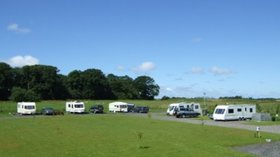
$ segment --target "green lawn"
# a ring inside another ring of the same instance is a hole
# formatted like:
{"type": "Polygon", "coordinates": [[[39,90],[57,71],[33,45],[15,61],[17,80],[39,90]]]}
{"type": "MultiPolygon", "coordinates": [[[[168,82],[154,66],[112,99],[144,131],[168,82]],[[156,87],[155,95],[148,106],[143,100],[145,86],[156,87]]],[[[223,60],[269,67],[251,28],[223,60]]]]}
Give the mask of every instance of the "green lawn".
{"type": "Polygon", "coordinates": [[[0,117],[0,157],[20,157],[24,156],[33,157],[70,157],[110,157],[123,156],[127,157],[131,156],[136,157],[178,157],[182,156],[195,157],[203,157],[207,156],[216,157],[228,156],[233,157],[249,157],[250,155],[234,151],[231,147],[234,146],[263,142],[265,138],[270,138],[273,140],[280,140],[279,135],[263,133],[263,139],[258,139],[253,137],[253,132],[242,130],[196,125],[177,122],[160,121],[147,118],[135,117],[124,114],[115,114],[91,115],[70,115],[49,117],[43,116],[26,116],[21,118],[15,117],[0,117]],[[143,134],[141,141],[137,136],[143,134]]]}

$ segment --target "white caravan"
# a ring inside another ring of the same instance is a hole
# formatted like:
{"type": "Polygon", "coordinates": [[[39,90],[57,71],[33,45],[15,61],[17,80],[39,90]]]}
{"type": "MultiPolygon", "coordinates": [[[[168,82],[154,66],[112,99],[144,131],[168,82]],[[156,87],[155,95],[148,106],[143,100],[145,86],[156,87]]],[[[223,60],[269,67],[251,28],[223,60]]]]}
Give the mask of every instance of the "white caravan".
{"type": "Polygon", "coordinates": [[[75,113],[84,113],[85,111],[85,106],[84,102],[74,101],[70,102],[66,102],[66,112],[75,113]]]}
{"type": "Polygon", "coordinates": [[[195,112],[201,113],[199,114],[202,115],[202,111],[199,103],[190,102],[192,103],[179,102],[181,103],[173,103],[168,106],[167,113],[165,114],[170,115],[174,115],[176,111],[176,110],[180,110],[182,108],[187,108],[193,110],[195,112]]]}
{"type": "Polygon", "coordinates": [[[109,112],[128,112],[128,105],[129,107],[128,103],[122,102],[111,102],[113,103],[109,103],[109,112]]]}
{"type": "Polygon", "coordinates": [[[253,114],[256,113],[256,105],[244,104],[240,104],[238,105],[219,105],[215,108],[213,116],[213,120],[239,120],[252,119],[253,114]]]}
{"type": "Polygon", "coordinates": [[[36,103],[34,102],[18,102],[17,105],[17,113],[22,114],[35,114],[36,110],[36,103]]]}

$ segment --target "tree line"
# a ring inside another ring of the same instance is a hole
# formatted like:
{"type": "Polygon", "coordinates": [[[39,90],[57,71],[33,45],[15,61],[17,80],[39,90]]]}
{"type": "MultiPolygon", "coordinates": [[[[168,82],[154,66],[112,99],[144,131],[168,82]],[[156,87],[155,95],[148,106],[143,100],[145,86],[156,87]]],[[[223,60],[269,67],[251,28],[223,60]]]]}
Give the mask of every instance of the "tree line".
{"type": "Polygon", "coordinates": [[[88,69],[83,71],[75,70],[66,75],[58,74],[59,71],[57,67],[46,65],[39,65],[25,66],[21,68],[11,68],[8,64],[0,62],[0,100],[27,101],[54,100],[77,99],[143,99],[150,100],[159,94],[159,86],[155,83],[154,79],[148,76],[140,76],[134,79],[128,76],[117,76],[113,74],[105,75],[100,69],[88,69]]]}

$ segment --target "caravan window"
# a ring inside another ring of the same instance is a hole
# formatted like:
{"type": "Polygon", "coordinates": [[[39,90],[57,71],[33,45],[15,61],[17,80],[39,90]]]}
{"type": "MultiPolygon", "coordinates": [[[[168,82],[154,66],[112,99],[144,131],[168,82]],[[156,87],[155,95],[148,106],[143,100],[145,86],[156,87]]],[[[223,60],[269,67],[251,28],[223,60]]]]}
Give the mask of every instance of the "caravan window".
{"type": "Polygon", "coordinates": [[[172,111],[174,108],[174,106],[170,106],[169,109],[169,111],[172,111]]]}
{"type": "Polygon", "coordinates": [[[75,104],[75,108],[83,108],[83,104],[75,104]]]}
{"type": "Polygon", "coordinates": [[[252,113],[253,112],[253,108],[250,108],[250,112],[252,113]]]}
{"type": "Polygon", "coordinates": [[[234,109],[228,109],[228,113],[231,114],[229,113],[234,113],[234,109]]]}
{"type": "Polygon", "coordinates": [[[242,112],[242,109],[240,108],[237,109],[238,112],[242,112]]]}
{"type": "Polygon", "coordinates": [[[127,108],[127,105],[120,105],[120,108],[127,108]]]}
{"type": "Polygon", "coordinates": [[[195,109],[199,109],[199,106],[197,105],[195,105],[195,109]]]}
{"type": "Polygon", "coordinates": [[[34,109],[36,107],[32,106],[25,106],[25,109],[34,109]]]}
{"type": "Polygon", "coordinates": [[[179,106],[180,111],[181,110],[185,110],[184,106],[179,106]]]}
{"type": "Polygon", "coordinates": [[[215,114],[224,114],[225,109],[216,109],[215,114]]]}

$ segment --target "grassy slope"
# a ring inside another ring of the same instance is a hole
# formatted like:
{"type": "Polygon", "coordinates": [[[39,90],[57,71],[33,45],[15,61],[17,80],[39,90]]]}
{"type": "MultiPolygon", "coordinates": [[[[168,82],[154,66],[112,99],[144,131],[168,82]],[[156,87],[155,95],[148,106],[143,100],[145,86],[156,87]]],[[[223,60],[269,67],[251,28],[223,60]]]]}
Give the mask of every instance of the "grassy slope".
{"type": "MultiPolygon", "coordinates": [[[[56,157],[71,156],[75,157],[79,156],[90,157],[95,156],[102,157],[121,156],[152,157],[159,156],[163,157],[168,156],[174,156],[203,157],[207,156],[216,157],[226,156],[237,157],[251,156],[231,150],[230,146],[242,145],[261,142],[264,139],[257,139],[253,137],[253,132],[241,130],[214,127],[172,122],[154,120],[147,118],[132,117],[124,114],[106,114],[104,115],[70,115],[50,117],[44,117],[4,118],[0,118],[0,156],[19,157],[23,156],[34,157],[40,156],[41,157],[58,156],[56,157]],[[144,133],[141,141],[137,137],[138,132],[144,133]]],[[[263,138],[279,139],[278,135],[267,134],[263,133],[263,138]]]]}

